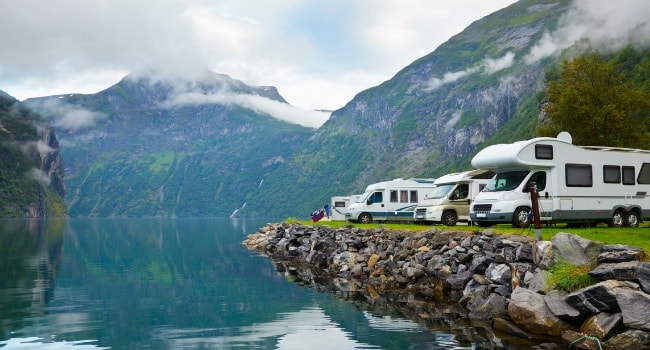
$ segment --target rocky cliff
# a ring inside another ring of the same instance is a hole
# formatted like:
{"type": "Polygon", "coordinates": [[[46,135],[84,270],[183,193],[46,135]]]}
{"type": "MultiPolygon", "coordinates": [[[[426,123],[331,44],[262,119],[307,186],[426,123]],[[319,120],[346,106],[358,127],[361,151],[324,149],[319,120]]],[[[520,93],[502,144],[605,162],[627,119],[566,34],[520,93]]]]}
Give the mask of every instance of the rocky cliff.
{"type": "Polygon", "coordinates": [[[63,200],[66,189],[62,159],[60,154],[58,141],[53,129],[44,122],[41,117],[9,95],[0,91],[0,184],[0,217],[27,217],[31,218],[62,217],[66,215],[66,209],[63,200]]]}

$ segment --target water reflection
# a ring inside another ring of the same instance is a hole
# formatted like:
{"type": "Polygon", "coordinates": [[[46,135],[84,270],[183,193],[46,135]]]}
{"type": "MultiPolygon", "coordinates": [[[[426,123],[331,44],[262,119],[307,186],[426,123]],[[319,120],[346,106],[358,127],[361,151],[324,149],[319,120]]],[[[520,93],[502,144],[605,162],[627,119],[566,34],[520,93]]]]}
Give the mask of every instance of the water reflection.
{"type": "Polygon", "coordinates": [[[432,317],[434,310],[426,310],[431,317],[425,323],[417,316],[393,312],[396,305],[390,300],[359,303],[349,297],[343,298],[329,291],[321,292],[295,284],[294,276],[278,270],[269,259],[247,250],[242,242],[246,235],[266,224],[266,220],[222,219],[73,219],[58,221],[0,220],[0,243],[5,253],[0,259],[0,348],[27,348],[176,349],[180,348],[225,349],[233,348],[288,349],[305,348],[305,344],[314,349],[402,349],[408,347],[435,349],[471,349],[475,343],[475,333],[466,324],[451,332],[432,330],[433,320],[444,320],[443,327],[452,327],[445,318],[432,317]]]}

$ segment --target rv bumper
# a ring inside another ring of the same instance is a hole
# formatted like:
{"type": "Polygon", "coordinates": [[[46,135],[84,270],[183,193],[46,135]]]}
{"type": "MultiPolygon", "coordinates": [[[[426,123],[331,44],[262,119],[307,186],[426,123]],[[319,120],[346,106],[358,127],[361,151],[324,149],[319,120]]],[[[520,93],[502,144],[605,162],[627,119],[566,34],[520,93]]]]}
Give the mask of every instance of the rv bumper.
{"type": "Polygon", "coordinates": [[[512,222],[513,214],[512,212],[500,212],[496,213],[492,212],[487,213],[477,212],[470,212],[470,217],[473,222],[482,222],[503,223],[507,223],[512,222]]]}
{"type": "Polygon", "coordinates": [[[441,208],[437,207],[417,207],[414,212],[414,221],[418,222],[419,221],[430,221],[437,222],[441,221],[442,212],[441,208]]]}

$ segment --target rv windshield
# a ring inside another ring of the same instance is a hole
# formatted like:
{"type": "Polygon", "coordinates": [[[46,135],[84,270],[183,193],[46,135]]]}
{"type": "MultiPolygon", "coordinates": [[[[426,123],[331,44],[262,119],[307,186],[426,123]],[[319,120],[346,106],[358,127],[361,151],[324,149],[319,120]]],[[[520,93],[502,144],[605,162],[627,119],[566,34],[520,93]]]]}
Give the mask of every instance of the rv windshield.
{"type": "Polygon", "coordinates": [[[443,185],[438,185],[434,187],[432,191],[425,195],[425,199],[438,199],[443,197],[447,195],[455,185],[456,184],[441,184],[443,185]]]}
{"type": "Polygon", "coordinates": [[[485,187],[482,191],[510,191],[516,189],[521,183],[529,173],[528,169],[523,171],[515,171],[503,172],[497,173],[485,187]]]}

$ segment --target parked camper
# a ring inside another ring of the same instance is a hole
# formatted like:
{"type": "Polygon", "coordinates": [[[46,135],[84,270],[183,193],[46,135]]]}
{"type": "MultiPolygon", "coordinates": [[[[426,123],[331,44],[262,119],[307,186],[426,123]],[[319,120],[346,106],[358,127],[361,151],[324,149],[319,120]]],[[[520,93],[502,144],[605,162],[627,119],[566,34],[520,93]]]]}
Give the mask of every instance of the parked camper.
{"type": "Polygon", "coordinates": [[[488,170],[473,170],[459,173],[453,173],[445,175],[439,178],[434,182],[435,187],[420,200],[414,212],[414,221],[426,223],[440,223],[450,226],[454,226],[459,221],[470,222],[469,211],[470,204],[481,190],[490,180],[493,176],[495,172],[488,170]]]}
{"type": "Polygon", "coordinates": [[[356,203],[354,203],[349,206],[345,216],[347,221],[357,221],[363,223],[369,223],[375,221],[413,221],[413,210],[422,196],[433,188],[435,179],[404,179],[400,178],[389,181],[381,182],[369,185],[356,203]]]}
{"type": "Polygon", "coordinates": [[[352,195],[350,196],[335,196],[331,197],[331,202],[330,206],[331,210],[331,220],[340,221],[345,221],[345,214],[349,205],[356,202],[362,195],[352,195]]]}
{"type": "Polygon", "coordinates": [[[563,132],[556,138],[543,137],[507,144],[492,145],[482,150],[471,160],[475,168],[494,170],[497,174],[475,199],[470,208],[470,218],[481,226],[510,222],[516,227],[523,227],[531,222],[531,203],[529,189],[533,182],[539,197],[540,221],[547,223],[561,222],[574,223],[608,223],[613,226],[638,226],[650,212],[650,151],[635,149],[573,145],[569,133],[563,132]]]}

